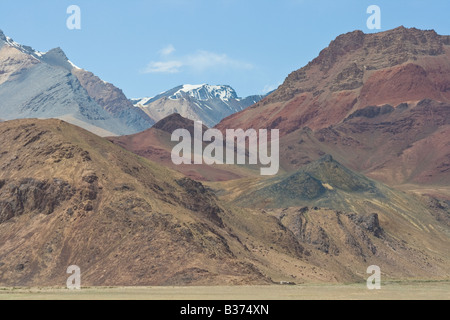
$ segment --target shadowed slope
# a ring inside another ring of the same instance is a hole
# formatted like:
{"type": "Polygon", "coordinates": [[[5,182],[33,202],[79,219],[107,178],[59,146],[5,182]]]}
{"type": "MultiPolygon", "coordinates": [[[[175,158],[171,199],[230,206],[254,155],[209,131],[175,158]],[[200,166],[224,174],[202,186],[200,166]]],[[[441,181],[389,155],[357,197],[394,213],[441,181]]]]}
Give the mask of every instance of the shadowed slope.
{"type": "Polygon", "coordinates": [[[0,282],[4,285],[62,285],[67,277],[64,270],[74,263],[82,268],[83,282],[87,285],[139,285],[237,283],[267,282],[254,266],[236,258],[229,246],[241,246],[224,228],[221,216],[225,211],[214,196],[200,184],[128,152],[101,138],[61,121],[53,120],[20,120],[1,123],[0,128],[1,149],[0,156],[0,282]]]}

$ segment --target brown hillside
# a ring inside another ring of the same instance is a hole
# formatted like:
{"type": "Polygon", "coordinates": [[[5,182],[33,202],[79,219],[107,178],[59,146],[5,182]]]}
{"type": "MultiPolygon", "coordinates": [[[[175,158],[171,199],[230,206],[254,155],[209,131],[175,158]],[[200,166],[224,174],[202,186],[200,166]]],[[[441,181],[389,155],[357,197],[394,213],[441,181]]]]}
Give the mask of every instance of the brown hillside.
{"type": "Polygon", "coordinates": [[[433,31],[401,28],[375,34],[367,34],[357,31],[340,36],[314,60],[303,68],[290,74],[283,85],[271,95],[251,108],[230,117],[218,125],[219,129],[242,127],[247,128],[278,128],[283,136],[281,141],[282,167],[289,172],[320,158],[325,154],[331,154],[342,163],[352,169],[391,185],[411,184],[448,186],[450,179],[449,161],[450,157],[449,115],[450,105],[450,36],[442,36],[433,31]]]}
{"type": "Polygon", "coordinates": [[[0,123],[0,284],[13,286],[64,285],[67,266],[75,264],[82,268],[83,280],[86,285],[130,285],[266,283],[267,279],[252,265],[236,258],[230,247],[241,246],[225,229],[221,217],[225,211],[213,195],[200,184],[128,152],[93,134],[58,120],[19,120],[0,123]]]}
{"type": "Polygon", "coordinates": [[[395,106],[403,102],[418,101],[428,98],[440,101],[450,102],[450,36],[439,36],[436,32],[400,27],[394,30],[373,34],[365,34],[359,30],[340,36],[321,52],[319,56],[303,68],[290,74],[278,90],[250,108],[224,119],[217,127],[221,129],[241,127],[246,128],[279,128],[284,135],[306,126],[314,130],[328,127],[340,123],[352,113],[367,106],[389,104],[395,106]]]}
{"type": "MultiPolygon", "coordinates": [[[[81,269],[83,286],[194,285],[264,284],[280,281],[307,282],[345,282],[364,281],[367,266],[373,264],[381,266],[388,279],[447,279],[450,273],[448,259],[448,203],[434,199],[414,200],[415,211],[404,211],[412,199],[394,192],[385,194],[396,201],[388,202],[375,198],[366,203],[358,198],[353,209],[338,211],[316,207],[266,210],[238,208],[226,199],[226,193],[238,189],[245,193],[259,188],[250,181],[235,181],[233,186],[223,182],[218,185],[226,190],[221,201],[210,188],[127,151],[106,140],[77,127],[58,120],[31,120],[2,121],[0,128],[0,286],[64,286],[67,278],[66,270],[69,265],[78,265],[81,269]],[[360,212],[359,206],[365,206],[367,212],[360,212]]],[[[344,174],[331,174],[328,188],[344,181],[351,192],[361,175],[353,175],[343,168],[344,174]]],[[[309,171],[321,179],[328,179],[321,166],[312,166],[309,171]]],[[[360,184],[371,188],[364,178],[360,184]]],[[[288,189],[295,190],[295,180],[288,189]]]]}
{"type": "MultiPolygon", "coordinates": [[[[247,170],[233,166],[216,165],[212,166],[206,165],[174,165],[171,159],[171,152],[173,148],[178,142],[171,142],[171,134],[178,129],[187,129],[193,137],[194,127],[194,121],[184,118],[178,114],[173,114],[161,120],[148,130],[133,135],[107,138],[112,142],[134,153],[179,172],[190,178],[201,181],[220,181],[240,178],[250,174],[247,170]]],[[[203,133],[209,128],[203,125],[203,133]]]]}

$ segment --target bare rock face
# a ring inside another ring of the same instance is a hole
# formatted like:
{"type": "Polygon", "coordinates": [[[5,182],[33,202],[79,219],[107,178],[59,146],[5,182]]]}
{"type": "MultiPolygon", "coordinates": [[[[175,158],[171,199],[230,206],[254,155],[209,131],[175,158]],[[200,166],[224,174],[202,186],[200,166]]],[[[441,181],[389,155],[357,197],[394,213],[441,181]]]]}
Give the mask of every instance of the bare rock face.
{"type": "Polygon", "coordinates": [[[21,215],[25,212],[33,212],[47,214],[52,214],[57,207],[61,205],[65,201],[70,200],[74,195],[76,190],[65,181],[57,179],[47,182],[36,180],[32,178],[28,178],[17,182],[8,183],[4,180],[0,181],[0,224],[13,218],[21,215]]]}
{"type": "Polygon", "coordinates": [[[110,114],[124,122],[133,129],[130,133],[136,133],[147,129],[152,126],[155,122],[150,119],[148,115],[138,108],[135,108],[125,95],[122,90],[109,83],[103,81],[92,73],[84,70],[75,68],[71,71],[74,74],[91,97],[110,114]]]}
{"type": "MultiPolygon", "coordinates": [[[[424,99],[416,103],[412,104],[403,103],[399,105],[368,106],[353,112],[340,124],[324,129],[317,130],[313,135],[318,141],[317,145],[326,150],[330,147],[344,164],[357,171],[362,172],[372,178],[390,184],[396,184],[411,183],[425,185],[441,184],[446,185],[450,175],[450,164],[448,160],[450,155],[448,134],[450,121],[450,104],[428,99],[424,99]]],[[[303,152],[299,149],[291,155],[299,158],[298,152],[303,152]]]]}
{"type": "Polygon", "coordinates": [[[378,255],[379,249],[389,243],[394,246],[398,246],[393,239],[384,235],[384,231],[380,225],[377,214],[360,214],[348,213],[326,209],[305,207],[301,208],[290,208],[274,212],[280,219],[281,223],[291,230],[298,240],[307,247],[311,246],[327,255],[336,257],[336,259],[352,256],[365,260],[370,257],[374,258],[378,255]]]}
{"type": "Polygon", "coordinates": [[[450,227],[450,200],[437,199],[437,198],[430,196],[426,196],[426,199],[429,204],[430,208],[432,209],[432,213],[436,220],[450,227]]]}
{"type": "Polygon", "coordinates": [[[349,116],[346,120],[360,117],[371,118],[375,118],[375,117],[393,112],[395,110],[393,106],[387,105],[386,105],[381,107],[373,106],[369,106],[365,108],[356,111],[349,116]]]}
{"type": "Polygon", "coordinates": [[[0,40],[6,42],[6,37],[2,30],[0,30],[0,40]]]}
{"type": "Polygon", "coordinates": [[[371,214],[355,215],[351,215],[349,216],[351,220],[364,229],[370,232],[379,238],[383,235],[383,230],[380,225],[378,217],[378,214],[374,213],[371,214]]]}
{"type": "Polygon", "coordinates": [[[338,36],[335,40],[330,43],[329,47],[321,51],[320,55],[310,64],[315,64],[320,65],[320,68],[323,72],[331,69],[339,58],[347,54],[355,51],[361,48],[364,44],[366,36],[362,31],[355,31],[349,33],[338,36]]]}
{"type": "Polygon", "coordinates": [[[410,101],[419,101],[426,98],[442,101],[450,101],[450,96],[448,87],[450,66],[449,58],[450,50],[448,43],[450,37],[438,35],[435,31],[425,31],[401,27],[385,32],[374,34],[365,34],[358,30],[338,37],[312,61],[306,66],[291,73],[277,90],[261,101],[250,108],[223,120],[217,127],[222,130],[232,126],[247,128],[270,128],[275,121],[282,134],[287,134],[306,126],[314,130],[338,124],[355,111],[371,105],[378,106],[389,104],[394,106],[410,101]]]}
{"type": "Polygon", "coordinates": [[[177,183],[186,190],[186,196],[182,197],[182,202],[188,209],[199,213],[209,220],[215,223],[220,227],[224,227],[222,219],[220,218],[220,214],[224,212],[222,208],[219,207],[217,203],[217,199],[213,193],[208,190],[199,182],[186,178],[177,181],[177,183]]]}
{"type": "Polygon", "coordinates": [[[447,185],[450,178],[448,120],[450,101],[450,36],[438,35],[434,30],[422,30],[400,27],[386,32],[368,34],[358,31],[339,36],[312,61],[304,67],[291,73],[280,88],[258,103],[243,112],[231,116],[220,123],[216,128],[223,130],[230,127],[279,129],[281,135],[282,167],[292,173],[302,166],[318,159],[324,154],[331,154],[340,162],[351,169],[391,185],[408,184],[447,185]]]}
{"type": "Polygon", "coordinates": [[[339,73],[335,80],[332,84],[330,90],[334,92],[346,90],[353,90],[359,88],[363,86],[364,68],[359,67],[355,62],[348,67],[344,69],[341,73],[339,73]]]}
{"type": "MultiPolygon", "coordinates": [[[[194,134],[194,121],[185,118],[177,113],[164,118],[157,123],[151,128],[161,130],[171,135],[175,130],[180,129],[185,129],[189,131],[192,137],[194,134]]],[[[205,131],[208,129],[204,124],[201,130],[205,131]]]]}
{"type": "Polygon", "coordinates": [[[330,43],[329,47],[323,50],[318,57],[311,62],[311,65],[318,64],[323,71],[330,70],[340,58],[355,53],[359,54],[358,50],[363,49],[363,55],[367,57],[363,61],[374,61],[367,68],[371,70],[394,66],[405,62],[410,59],[416,59],[421,56],[437,56],[445,53],[444,46],[447,44],[448,36],[440,36],[434,30],[428,31],[424,31],[413,28],[409,29],[402,27],[378,34],[373,34],[367,35],[360,31],[351,32],[340,36],[330,43]]]}

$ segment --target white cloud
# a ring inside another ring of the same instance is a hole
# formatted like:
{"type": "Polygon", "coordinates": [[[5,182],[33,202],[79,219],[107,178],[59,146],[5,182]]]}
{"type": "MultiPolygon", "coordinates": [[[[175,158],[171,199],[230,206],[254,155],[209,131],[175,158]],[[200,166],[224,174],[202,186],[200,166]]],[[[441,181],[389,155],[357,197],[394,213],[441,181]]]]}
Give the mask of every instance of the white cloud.
{"type": "Polygon", "coordinates": [[[178,73],[183,65],[184,64],[180,61],[167,61],[163,62],[150,62],[147,67],[143,70],[143,73],[178,73]]]}
{"type": "Polygon", "coordinates": [[[197,71],[203,71],[207,69],[221,67],[226,67],[236,69],[252,69],[253,67],[251,64],[236,60],[229,57],[225,54],[219,54],[207,51],[199,50],[194,54],[186,57],[186,65],[197,71]]]}
{"type": "MultiPolygon", "coordinates": [[[[247,70],[254,68],[252,64],[234,59],[230,58],[227,54],[219,54],[212,52],[200,50],[192,54],[181,57],[177,60],[157,61],[153,61],[142,71],[145,73],[176,73],[180,72],[182,68],[189,69],[195,72],[202,72],[211,69],[223,68],[247,70]]],[[[171,44],[158,52],[163,57],[167,56],[173,53],[176,49],[171,44]]]]}
{"type": "Polygon", "coordinates": [[[265,85],[262,91],[263,94],[266,94],[277,89],[278,89],[278,87],[282,84],[280,83],[276,85],[265,85]]]}
{"type": "Polygon", "coordinates": [[[175,49],[174,46],[170,44],[170,45],[167,46],[160,50],[159,53],[162,56],[167,56],[173,53],[174,51],[175,53],[175,49]]]}

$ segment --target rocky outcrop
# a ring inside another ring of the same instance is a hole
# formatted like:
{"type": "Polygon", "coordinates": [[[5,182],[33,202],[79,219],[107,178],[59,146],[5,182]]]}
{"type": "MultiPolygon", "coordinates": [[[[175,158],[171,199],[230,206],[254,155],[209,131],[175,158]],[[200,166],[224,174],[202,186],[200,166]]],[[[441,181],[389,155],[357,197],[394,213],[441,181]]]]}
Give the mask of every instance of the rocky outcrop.
{"type": "Polygon", "coordinates": [[[75,194],[76,190],[65,181],[58,179],[51,181],[40,181],[32,178],[28,178],[15,182],[8,182],[4,180],[0,181],[0,223],[3,223],[26,212],[33,212],[37,214],[44,214],[48,215],[53,213],[63,202],[71,199],[75,194]]]}
{"type": "Polygon", "coordinates": [[[324,49],[317,58],[312,61],[309,65],[319,65],[322,71],[327,71],[331,69],[339,59],[347,55],[354,53],[360,49],[364,49],[364,54],[371,57],[373,61],[378,61],[367,66],[371,70],[394,66],[403,63],[412,58],[416,58],[420,56],[436,56],[444,53],[444,45],[446,45],[448,37],[438,35],[434,30],[424,31],[412,28],[399,27],[389,31],[376,34],[365,34],[361,31],[356,31],[341,35],[331,42],[328,48],[324,49]]]}
{"type": "Polygon", "coordinates": [[[394,111],[395,110],[392,106],[388,105],[386,105],[381,107],[373,106],[369,106],[365,108],[356,111],[349,116],[346,120],[361,117],[370,118],[374,118],[380,115],[383,115],[388,114],[394,111]]]}
{"type": "MultiPolygon", "coordinates": [[[[189,131],[192,138],[194,135],[194,121],[187,119],[183,117],[180,114],[176,113],[161,120],[151,128],[156,129],[172,134],[175,130],[180,129],[185,129],[189,131]]],[[[201,130],[205,131],[208,129],[204,124],[201,130]]]]}
{"type": "Polygon", "coordinates": [[[188,178],[183,178],[183,179],[175,181],[185,190],[186,194],[182,196],[180,203],[190,210],[197,213],[201,216],[214,223],[220,227],[224,228],[223,222],[220,216],[224,211],[217,203],[217,199],[215,195],[210,191],[204,187],[201,183],[188,178]]]}
{"type": "Polygon", "coordinates": [[[301,243],[310,245],[326,254],[334,256],[339,256],[340,254],[349,253],[356,256],[365,258],[377,254],[377,249],[372,240],[371,237],[381,238],[384,232],[379,223],[377,214],[362,214],[346,213],[318,208],[311,208],[305,207],[300,209],[285,209],[278,214],[281,221],[288,229],[290,229],[301,243]]]}
{"type": "Polygon", "coordinates": [[[133,130],[128,133],[131,134],[143,131],[151,127],[155,122],[144,112],[138,108],[135,108],[125,95],[123,91],[113,85],[102,80],[90,72],[80,69],[73,68],[72,72],[77,78],[88,93],[96,102],[115,118],[120,120],[133,130]]]}
{"type": "Polygon", "coordinates": [[[353,214],[349,215],[349,218],[356,224],[365,230],[369,231],[371,233],[376,236],[376,237],[381,238],[383,234],[383,230],[380,225],[378,217],[378,214],[374,213],[370,214],[365,214],[359,215],[353,214]]]}

